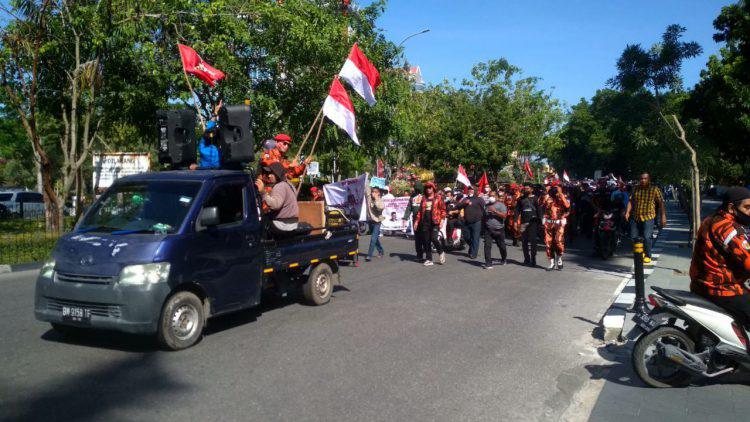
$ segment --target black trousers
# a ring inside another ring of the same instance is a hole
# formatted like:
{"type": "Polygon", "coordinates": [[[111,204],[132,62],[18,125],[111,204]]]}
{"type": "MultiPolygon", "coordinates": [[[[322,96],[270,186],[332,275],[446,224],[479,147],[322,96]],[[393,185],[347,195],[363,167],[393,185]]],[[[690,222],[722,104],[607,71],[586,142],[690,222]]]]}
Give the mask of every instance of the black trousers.
{"type": "Polygon", "coordinates": [[[414,235],[415,247],[417,258],[420,261],[424,259],[424,234],[420,227],[414,227],[414,235]]]}
{"type": "Polygon", "coordinates": [[[435,225],[431,222],[423,222],[420,226],[418,231],[422,233],[423,243],[424,241],[422,248],[426,256],[426,260],[432,261],[432,246],[434,246],[438,254],[442,253],[443,251],[442,245],[439,240],[439,226],[435,225]]]}
{"type": "Polygon", "coordinates": [[[485,262],[488,266],[492,264],[492,256],[491,258],[493,244],[493,240],[500,250],[501,258],[504,261],[507,257],[507,249],[505,243],[505,229],[503,228],[499,230],[493,230],[485,227],[484,236],[484,248],[485,262]]]}
{"type": "Polygon", "coordinates": [[[705,297],[717,305],[725,309],[742,324],[746,327],[750,328],[750,294],[744,294],[746,295],[728,296],[703,296],[705,297]]]}
{"type": "Polygon", "coordinates": [[[521,224],[522,247],[524,256],[524,262],[529,262],[535,265],[536,263],[538,235],[539,222],[533,220],[532,222],[521,224]]]}

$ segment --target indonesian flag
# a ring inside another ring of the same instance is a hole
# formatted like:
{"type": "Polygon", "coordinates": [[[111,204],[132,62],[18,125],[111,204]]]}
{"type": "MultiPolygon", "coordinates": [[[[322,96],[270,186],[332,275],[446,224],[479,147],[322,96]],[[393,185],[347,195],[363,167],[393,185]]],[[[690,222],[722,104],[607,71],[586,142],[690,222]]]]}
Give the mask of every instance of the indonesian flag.
{"type": "Polygon", "coordinates": [[[480,193],[482,193],[484,188],[484,186],[489,185],[489,184],[486,173],[487,172],[483,172],[483,174],[479,181],[478,182],[478,189],[480,193]]]}
{"type": "Polygon", "coordinates": [[[355,42],[348,57],[338,75],[348,82],[354,90],[368,102],[371,106],[376,103],[375,94],[376,89],[381,83],[379,72],[359,48],[355,42]]]}
{"type": "Polygon", "coordinates": [[[530,166],[529,160],[527,158],[524,163],[524,169],[530,178],[534,179],[534,175],[530,166]]]}
{"type": "Polygon", "coordinates": [[[350,137],[356,145],[360,145],[356,132],[356,125],[354,108],[346,90],[340,82],[338,76],[335,76],[330,89],[329,94],[324,103],[323,108],[323,114],[327,117],[334,123],[342,129],[347,132],[350,137]]]}
{"type": "Polygon", "coordinates": [[[563,180],[567,182],[570,182],[570,180],[569,176],[566,171],[567,170],[564,170],[563,175],[563,180]]]}
{"type": "Polygon", "coordinates": [[[214,88],[216,82],[224,78],[225,77],[225,73],[213,67],[207,63],[197,54],[195,50],[190,47],[180,44],[178,44],[180,54],[184,70],[188,73],[194,75],[214,88]]]}
{"type": "Polygon", "coordinates": [[[459,165],[456,180],[457,181],[463,184],[468,187],[470,187],[471,183],[469,179],[465,170],[462,165],[459,165]]]}

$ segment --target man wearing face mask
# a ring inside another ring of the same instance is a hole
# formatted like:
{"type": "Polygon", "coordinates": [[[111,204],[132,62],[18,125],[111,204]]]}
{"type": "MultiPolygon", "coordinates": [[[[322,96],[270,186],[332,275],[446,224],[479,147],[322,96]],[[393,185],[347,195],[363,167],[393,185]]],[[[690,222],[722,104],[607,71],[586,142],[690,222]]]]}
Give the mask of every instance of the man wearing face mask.
{"type": "Polygon", "coordinates": [[[521,233],[523,253],[524,253],[524,265],[536,267],[538,229],[542,219],[541,210],[537,205],[537,199],[531,186],[524,187],[524,195],[518,202],[516,210],[517,221],[516,221],[521,233]]]}
{"type": "Polygon", "coordinates": [[[484,235],[484,241],[485,269],[493,269],[491,253],[493,240],[500,250],[501,258],[499,265],[505,265],[507,256],[507,249],[505,243],[505,222],[507,214],[507,209],[502,196],[494,192],[490,192],[487,201],[486,213],[484,221],[485,228],[484,235]]]}
{"type": "Polygon", "coordinates": [[[704,220],[698,232],[691,263],[690,272],[691,281],[690,290],[704,297],[727,310],[746,325],[750,325],[750,293],[743,283],[750,278],[750,243],[747,232],[747,226],[750,226],[750,190],[742,187],[727,188],[722,206],[712,215],[704,220]]]}

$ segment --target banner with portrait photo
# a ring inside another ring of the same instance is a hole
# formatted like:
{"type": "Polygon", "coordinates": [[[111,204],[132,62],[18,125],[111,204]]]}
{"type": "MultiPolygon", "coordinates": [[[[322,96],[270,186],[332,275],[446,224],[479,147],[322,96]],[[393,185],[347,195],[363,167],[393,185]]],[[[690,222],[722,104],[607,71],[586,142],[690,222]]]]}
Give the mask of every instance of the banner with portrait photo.
{"type": "Polygon", "coordinates": [[[409,227],[409,221],[403,221],[402,219],[409,204],[410,199],[407,195],[403,197],[398,197],[390,199],[383,199],[384,207],[383,215],[385,218],[381,225],[381,230],[390,231],[398,231],[402,232],[409,227]]]}
{"type": "Polygon", "coordinates": [[[354,219],[366,219],[366,210],[365,195],[368,178],[367,172],[359,177],[342,180],[341,182],[330,183],[323,186],[326,205],[331,208],[341,209],[347,217],[354,219]]]}

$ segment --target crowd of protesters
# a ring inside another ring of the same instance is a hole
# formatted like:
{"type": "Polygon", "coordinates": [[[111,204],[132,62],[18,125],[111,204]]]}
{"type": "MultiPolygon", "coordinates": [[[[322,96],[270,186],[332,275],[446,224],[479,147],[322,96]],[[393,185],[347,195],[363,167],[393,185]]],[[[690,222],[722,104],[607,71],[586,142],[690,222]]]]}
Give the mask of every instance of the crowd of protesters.
{"type": "MultiPolygon", "coordinates": [[[[651,241],[655,228],[666,224],[665,193],[671,195],[671,191],[664,192],[651,183],[650,176],[646,172],[631,184],[610,175],[597,180],[563,181],[553,176],[546,179],[544,184],[484,184],[481,188],[448,186],[441,190],[432,182],[423,183],[415,178],[410,179],[411,192],[403,218],[405,223],[412,222],[416,258],[426,266],[434,266],[433,251],[437,254],[437,263],[444,264],[446,251],[454,250],[457,243],[467,246],[469,259],[479,259],[480,241],[484,240],[484,268],[492,269],[494,265],[505,265],[507,257],[506,238],[515,246],[521,246],[524,258],[523,266],[537,267],[537,251],[539,242],[543,242],[547,259],[543,266],[547,270],[562,270],[566,244],[580,236],[591,241],[593,250],[596,244],[597,228],[602,215],[614,216],[618,239],[626,236],[646,238],[645,262],[651,262],[651,241]],[[495,245],[499,251],[499,260],[492,258],[495,245]]],[[[376,250],[382,256],[379,225],[384,218],[380,191],[376,189],[368,193],[368,218],[372,235],[367,261],[371,259],[376,250]]]]}

